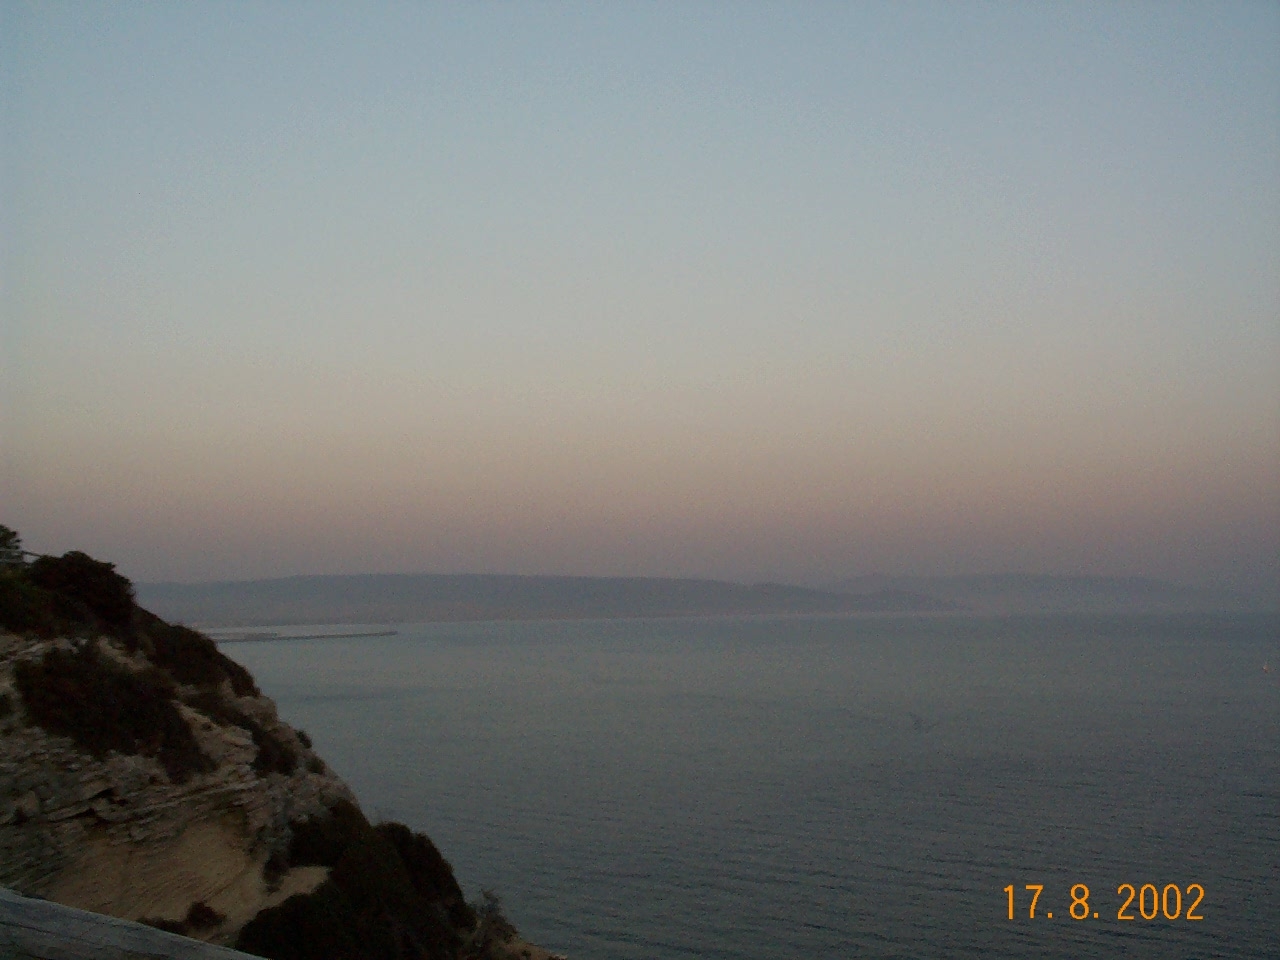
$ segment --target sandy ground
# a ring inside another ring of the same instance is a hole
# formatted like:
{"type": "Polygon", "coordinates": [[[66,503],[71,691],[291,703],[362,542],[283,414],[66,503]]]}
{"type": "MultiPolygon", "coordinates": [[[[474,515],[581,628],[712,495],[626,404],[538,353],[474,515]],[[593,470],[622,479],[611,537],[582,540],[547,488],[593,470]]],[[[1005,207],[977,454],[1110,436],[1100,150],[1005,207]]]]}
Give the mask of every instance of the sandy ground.
{"type": "MultiPolygon", "coordinates": [[[[286,872],[275,891],[268,891],[262,877],[262,860],[246,853],[246,840],[234,815],[217,820],[193,823],[172,841],[141,846],[109,842],[103,837],[89,843],[75,865],[66,871],[48,899],[76,907],[123,918],[181,920],[194,902],[202,901],[226,918],[217,927],[190,932],[190,936],[216,943],[226,943],[261,910],[277,905],[292,895],[314,891],[327,877],[329,868],[317,866],[298,867],[286,872]]],[[[495,960],[564,960],[561,956],[517,937],[492,949],[495,960]]]]}
{"type": "Polygon", "coordinates": [[[273,906],[293,895],[312,891],[327,877],[327,867],[298,867],[285,874],[278,889],[269,893],[262,878],[262,861],[245,853],[246,842],[233,816],[222,820],[194,823],[171,842],[140,847],[129,844],[113,844],[102,838],[87,845],[81,858],[66,872],[48,896],[57,902],[123,918],[181,920],[194,902],[202,901],[227,918],[218,927],[192,933],[202,939],[219,941],[229,932],[237,931],[263,908],[273,906]]]}

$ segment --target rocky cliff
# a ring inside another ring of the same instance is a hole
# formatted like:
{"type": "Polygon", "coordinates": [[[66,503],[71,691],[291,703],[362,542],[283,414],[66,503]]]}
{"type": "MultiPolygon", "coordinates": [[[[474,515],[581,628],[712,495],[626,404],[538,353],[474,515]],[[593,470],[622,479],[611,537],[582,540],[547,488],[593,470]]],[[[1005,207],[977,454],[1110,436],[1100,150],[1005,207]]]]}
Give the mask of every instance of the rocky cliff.
{"type": "Polygon", "coordinates": [[[134,605],[131,585],[109,565],[73,553],[0,567],[0,886],[65,904],[153,925],[279,960],[342,956],[364,960],[548,955],[516,939],[491,899],[477,908],[466,903],[450,868],[428,838],[398,824],[369,824],[348,787],[315,754],[306,735],[283,722],[247,673],[200,633],[165,622],[134,605]]]}
{"type": "MultiPolygon", "coordinates": [[[[93,697],[67,673],[117,674],[128,696],[127,679],[144,677],[152,665],[143,653],[126,649],[109,637],[74,645],[68,639],[32,639],[0,634],[0,689],[13,706],[0,725],[0,883],[70,905],[122,917],[184,920],[193,904],[202,903],[223,918],[207,932],[238,931],[262,909],[320,885],[326,871],[317,865],[272,872],[268,865],[288,851],[291,823],[326,815],[340,800],[355,801],[344,783],[326,770],[297,733],[277,719],[272,701],[250,692],[237,696],[233,689],[174,684],[171,705],[192,736],[192,770],[183,770],[171,744],[159,738],[138,742],[138,752],[100,751],[37,705],[34,718],[28,708],[38,681],[57,687],[49,697],[93,697]],[[280,757],[268,768],[255,735],[280,757]],[[222,719],[234,710],[245,719],[237,723],[222,719]],[[23,691],[17,687],[20,673],[27,675],[23,691]],[[31,719],[48,720],[55,733],[31,719]]],[[[116,718],[99,716],[91,720],[109,723],[116,718]]]]}

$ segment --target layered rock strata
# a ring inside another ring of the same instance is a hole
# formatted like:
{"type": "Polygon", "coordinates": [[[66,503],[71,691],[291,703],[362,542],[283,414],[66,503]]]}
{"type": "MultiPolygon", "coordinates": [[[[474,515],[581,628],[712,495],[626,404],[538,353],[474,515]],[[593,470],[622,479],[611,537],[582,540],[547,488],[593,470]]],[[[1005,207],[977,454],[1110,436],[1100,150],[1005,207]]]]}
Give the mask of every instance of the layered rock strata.
{"type": "MultiPolygon", "coordinates": [[[[198,902],[223,919],[194,933],[207,939],[227,940],[259,912],[297,893],[313,891],[327,876],[327,867],[307,866],[273,872],[271,866],[288,850],[292,823],[326,815],[340,801],[355,802],[347,785],[328,770],[299,733],[279,720],[273,701],[260,695],[238,696],[226,680],[213,693],[194,685],[176,684],[174,704],[210,767],[177,782],[158,757],[112,751],[98,759],[73,740],[28,722],[15,676],[16,665],[41,663],[51,650],[71,654],[74,645],[66,639],[30,639],[0,633],[0,695],[10,708],[0,722],[0,885],[61,903],[125,918],[181,921],[198,902]],[[256,737],[293,753],[292,772],[262,771],[256,737]],[[248,719],[257,730],[224,719],[227,714],[248,719]],[[206,713],[191,703],[218,704],[206,713]]],[[[140,674],[152,667],[145,656],[106,636],[94,641],[104,660],[140,674]]]]}

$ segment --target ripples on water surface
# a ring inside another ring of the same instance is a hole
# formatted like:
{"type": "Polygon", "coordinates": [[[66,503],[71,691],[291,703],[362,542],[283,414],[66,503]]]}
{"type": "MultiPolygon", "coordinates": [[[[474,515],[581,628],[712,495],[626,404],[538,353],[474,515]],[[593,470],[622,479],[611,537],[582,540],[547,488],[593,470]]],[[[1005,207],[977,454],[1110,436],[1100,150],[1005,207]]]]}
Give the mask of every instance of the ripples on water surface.
{"type": "Polygon", "coordinates": [[[768,619],[402,625],[398,637],[226,645],[357,792],[366,810],[429,832],[472,895],[482,885],[496,888],[524,935],[579,960],[846,957],[1280,957],[1280,619],[1267,616],[768,619]],[[1205,887],[1201,922],[1154,920],[1116,921],[1121,883],[1205,887]],[[1070,887],[1085,882],[1099,919],[1070,920],[1070,887]],[[1034,921],[1026,919],[1029,883],[1045,885],[1034,921]],[[1018,920],[1008,921],[1006,885],[1015,885],[1018,920]]]}

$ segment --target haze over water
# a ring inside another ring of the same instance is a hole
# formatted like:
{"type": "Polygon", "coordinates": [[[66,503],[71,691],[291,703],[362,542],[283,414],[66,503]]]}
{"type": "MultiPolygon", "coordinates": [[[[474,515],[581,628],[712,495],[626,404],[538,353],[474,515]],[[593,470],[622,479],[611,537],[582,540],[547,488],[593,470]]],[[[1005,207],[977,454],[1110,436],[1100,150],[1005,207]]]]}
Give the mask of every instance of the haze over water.
{"type": "Polygon", "coordinates": [[[1280,621],[1268,615],[1064,616],[1039,617],[773,618],[408,625],[392,638],[226,644],[224,650],[249,667],[288,721],[307,728],[322,755],[352,784],[368,810],[427,831],[450,860],[469,895],[494,886],[526,937],[579,958],[778,960],[801,957],[1265,958],[1280,951],[1275,915],[1280,789],[1280,621]],[[1157,919],[1117,921],[1122,883],[1166,889],[1203,885],[1202,921],[1157,919]],[[1098,918],[1070,919],[1070,889],[1086,883],[1098,918]],[[1029,920],[1027,883],[1044,885],[1036,920],[1029,920]],[[1006,885],[1015,885],[1018,920],[1007,920],[1006,885]]]}

